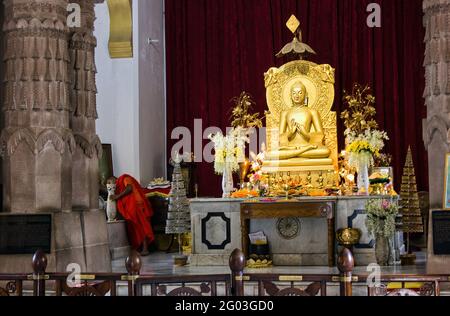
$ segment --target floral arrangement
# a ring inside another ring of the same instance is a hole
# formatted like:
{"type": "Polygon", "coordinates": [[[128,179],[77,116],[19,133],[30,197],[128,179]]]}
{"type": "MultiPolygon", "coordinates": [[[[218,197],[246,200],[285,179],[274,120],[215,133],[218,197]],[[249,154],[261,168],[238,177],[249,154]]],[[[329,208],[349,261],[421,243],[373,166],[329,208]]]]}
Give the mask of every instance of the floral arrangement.
{"type": "Polygon", "coordinates": [[[369,86],[362,87],[361,85],[356,83],[353,87],[352,93],[348,94],[344,89],[344,103],[348,104],[348,110],[342,111],[341,117],[344,121],[344,124],[347,129],[357,134],[361,134],[368,129],[377,129],[378,125],[374,118],[376,114],[376,110],[374,106],[375,102],[375,97],[371,94],[371,90],[369,86]]]}
{"type": "Polygon", "coordinates": [[[262,167],[265,159],[265,155],[264,153],[266,149],[265,148],[265,144],[262,144],[262,150],[257,156],[254,152],[250,152],[250,156],[252,159],[251,165],[251,169],[252,175],[249,177],[251,180],[253,175],[253,179],[257,180],[261,180],[262,172],[262,167]]]}
{"type": "Polygon", "coordinates": [[[361,85],[355,84],[351,94],[347,94],[344,90],[344,102],[348,104],[348,109],[342,112],[341,117],[344,121],[346,142],[347,146],[346,150],[349,155],[349,165],[358,169],[362,166],[372,166],[374,163],[374,157],[379,157],[381,151],[385,145],[384,141],[389,139],[387,134],[383,131],[379,131],[377,122],[375,120],[376,110],[374,106],[375,102],[375,97],[371,94],[371,90],[369,86],[362,87],[361,85]]]}
{"type": "Polygon", "coordinates": [[[234,129],[240,127],[245,129],[256,128],[261,128],[263,125],[262,120],[259,113],[251,114],[249,113],[252,108],[256,103],[252,99],[251,95],[244,91],[240,96],[231,100],[235,103],[235,105],[232,111],[231,121],[232,121],[231,125],[234,129]]]}
{"type": "Polygon", "coordinates": [[[364,133],[360,134],[350,131],[346,131],[346,140],[348,144],[346,150],[349,154],[349,166],[359,168],[364,165],[370,166],[374,166],[374,157],[379,157],[381,151],[384,147],[384,141],[389,139],[386,133],[378,130],[367,129],[364,133]]]}
{"type": "Polygon", "coordinates": [[[368,232],[376,236],[382,236],[387,238],[391,238],[395,233],[396,228],[396,224],[395,220],[399,213],[399,208],[397,204],[391,201],[383,199],[370,199],[367,203],[366,207],[367,213],[366,225],[368,232]]]}
{"type": "Polygon", "coordinates": [[[264,180],[264,176],[262,172],[262,168],[265,158],[265,154],[266,148],[264,142],[262,145],[261,152],[258,154],[253,153],[255,152],[250,152],[250,156],[252,160],[251,163],[251,173],[249,176],[249,181],[251,185],[255,186],[259,186],[260,183],[264,180]]]}
{"type": "Polygon", "coordinates": [[[245,161],[245,144],[249,142],[248,136],[245,130],[241,127],[233,128],[225,137],[221,132],[214,135],[209,135],[209,139],[214,143],[215,155],[215,159],[214,168],[216,173],[221,175],[227,170],[231,172],[235,172],[239,170],[239,163],[245,161]]]}

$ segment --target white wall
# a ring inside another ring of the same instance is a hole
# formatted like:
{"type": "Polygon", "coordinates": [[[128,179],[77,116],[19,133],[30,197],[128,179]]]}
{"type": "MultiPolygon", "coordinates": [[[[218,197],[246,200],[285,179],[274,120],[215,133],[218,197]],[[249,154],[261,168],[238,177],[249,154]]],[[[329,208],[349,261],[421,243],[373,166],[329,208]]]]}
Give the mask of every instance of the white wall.
{"type": "Polygon", "coordinates": [[[97,102],[99,117],[97,124],[97,132],[102,142],[112,144],[114,171],[116,177],[126,173],[135,177],[143,185],[147,185],[152,178],[165,176],[165,110],[164,81],[163,11],[163,0],[133,0],[133,58],[123,59],[111,59],[108,51],[109,29],[110,22],[108,8],[106,2],[96,5],[95,35],[98,43],[96,52],[97,76],[97,87],[98,91],[97,102]],[[161,41],[154,47],[147,44],[148,37],[157,38],[161,41]]]}
{"type": "MultiPolygon", "coordinates": [[[[97,122],[97,132],[102,142],[112,144],[114,172],[117,177],[127,172],[138,179],[140,175],[138,156],[139,143],[137,119],[139,108],[138,83],[138,63],[137,58],[121,59],[111,59],[108,52],[109,29],[110,24],[108,8],[106,2],[96,5],[95,9],[96,13],[95,32],[97,39],[96,60],[97,72],[97,88],[98,92],[97,103],[99,118],[97,122]]],[[[137,47],[134,46],[134,56],[136,56],[137,47]]],[[[137,3],[133,8],[137,10],[137,3]]],[[[134,19],[138,16],[133,13],[134,19]]],[[[135,27],[138,23],[133,23],[135,27]]]]}

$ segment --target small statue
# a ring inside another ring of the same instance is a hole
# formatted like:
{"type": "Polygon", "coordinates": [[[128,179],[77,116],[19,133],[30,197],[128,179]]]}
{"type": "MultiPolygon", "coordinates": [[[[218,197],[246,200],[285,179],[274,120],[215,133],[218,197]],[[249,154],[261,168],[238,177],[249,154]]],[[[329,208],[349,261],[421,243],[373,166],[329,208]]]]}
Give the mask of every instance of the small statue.
{"type": "Polygon", "coordinates": [[[114,222],[116,221],[117,211],[117,206],[116,201],[111,198],[115,195],[116,187],[116,183],[115,178],[112,178],[108,179],[106,184],[108,195],[106,206],[106,212],[108,220],[109,223],[114,222]]]}
{"type": "Polygon", "coordinates": [[[312,187],[312,177],[311,172],[308,172],[306,179],[307,183],[307,187],[312,187]]]}
{"type": "Polygon", "coordinates": [[[318,188],[321,189],[325,188],[324,187],[324,181],[323,174],[321,171],[319,174],[319,179],[318,177],[317,183],[319,184],[318,188]]]}

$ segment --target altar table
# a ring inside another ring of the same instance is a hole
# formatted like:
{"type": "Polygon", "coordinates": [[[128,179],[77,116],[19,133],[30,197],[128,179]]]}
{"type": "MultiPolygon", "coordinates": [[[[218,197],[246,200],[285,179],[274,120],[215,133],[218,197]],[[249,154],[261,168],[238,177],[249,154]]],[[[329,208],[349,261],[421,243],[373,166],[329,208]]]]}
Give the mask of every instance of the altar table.
{"type": "MultiPolygon", "coordinates": [[[[192,228],[192,255],[190,259],[191,265],[198,266],[227,266],[230,254],[236,248],[246,251],[247,234],[262,230],[268,237],[275,265],[282,266],[326,266],[336,262],[336,258],[340,249],[335,240],[335,232],[340,229],[349,227],[358,229],[363,233],[359,244],[354,247],[354,254],[357,265],[368,265],[376,262],[374,248],[375,240],[368,232],[365,225],[366,214],[365,207],[369,197],[365,196],[340,196],[338,197],[301,197],[292,203],[295,207],[283,202],[271,203],[264,203],[253,200],[249,201],[244,199],[200,198],[190,200],[190,205],[192,228]],[[277,231],[277,220],[282,216],[293,217],[298,217],[302,225],[300,235],[295,239],[285,241],[277,231]],[[245,212],[241,220],[241,207],[245,212]],[[250,223],[250,231],[246,229],[250,223]]],[[[371,196],[372,199],[391,199],[391,196],[371,196]]]]}
{"type": "Polygon", "coordinates": [[[247,258],[248,257],[249,241],[250,219],[293,218],[322,218],[326,220],[328,228],[327,232],[328,252],[328,267],[335,267],[335,209],[336,203],[333,201],[314,200],[304,201],[295,200],[285,201],[282,200],[277,202],[245,202],[241,204],[241,227],[242,249],[247,258]]]}

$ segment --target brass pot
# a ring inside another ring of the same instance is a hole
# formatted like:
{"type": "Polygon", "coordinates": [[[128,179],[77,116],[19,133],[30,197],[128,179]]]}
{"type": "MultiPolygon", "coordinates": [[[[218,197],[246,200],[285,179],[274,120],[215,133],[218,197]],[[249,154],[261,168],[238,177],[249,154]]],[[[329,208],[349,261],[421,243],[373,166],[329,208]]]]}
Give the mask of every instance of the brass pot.
{"type": "Polygon", "coordinates": [[[244,162],[240,163],[239,164],[240,171],[239,173],[240,179],[240,183],[241,185],[245,183],[250,170],[251,164],[251,163],[247,158],[244,162]]]}
{"type": "Polygon", "coordinates": [[[188,257],[184,255],[178,255],[173,257],[174,262],[174,266],[178,267],[182,267],[187,265],[188,259],[188,257]]]}
{"type": "Polygon", "coordinates": [[[336,236],[337,240],[340,245],[348,247],[351,246],[355,245],[359,243],[361,237],[361,233],[360,230],[352,228],[348,228],[344,229],[341,229],[337,231],[336,236]]]}

